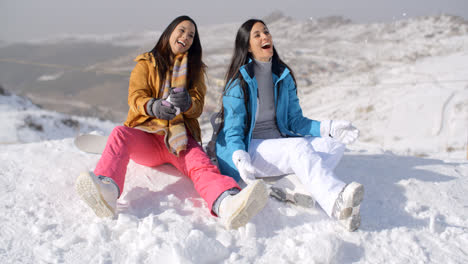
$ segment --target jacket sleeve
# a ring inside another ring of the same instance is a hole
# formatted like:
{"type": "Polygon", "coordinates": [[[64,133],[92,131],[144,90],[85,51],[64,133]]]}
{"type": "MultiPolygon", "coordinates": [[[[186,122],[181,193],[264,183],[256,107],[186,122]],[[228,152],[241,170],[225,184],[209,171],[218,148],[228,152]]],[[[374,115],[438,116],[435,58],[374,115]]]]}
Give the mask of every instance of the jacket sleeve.
{"type": "Polygon", "coordinates": [[[223,129],[226,139],[226,143],[233,152],[238,149],[247,150],[244,142],[245,136],[245,130],[246,124],[245,120],[247,115],[244,103],[244,99],[242,98],[227,95],[223,96],[224,120],[224,124],[223,129]]]}
{"type": "Polygon", "coordinates": [[[320,122],[315,120],[310,119],[303,116],[302,110],[300,106],[299,99],[297,95],[297,88],[291,76],[288,76],[287,86],[288,90],[288,126],[290,130],[297,134],[301,136],[310,135],[316,137],[320,137],[320,122]]]}
{"type": "Polygon", "coordinates": [[[205,77],[204,73],[202,71],[201,75],[198,80],[189,91],[190,97],[191,95],[192,104],[191,106],[183,115],[188,118],[195,118],[193,119],[200,117],[203,112],[203,109],[205,101],[206,90],[207,90],[204,77],[205,77]]]}
{"type": "Polygon", "coordinates": [[[143,61],[139,61],[134,68],[130,76],[129,87],[129,93],[128,100],[129,108],[133,111],[142,115],[147,115],[145,108],[145,104],[154,96],[148,82],[147,76],[149,76],[149,70],[147,64],[143,61]]]}
{"type": "Polygon", "coordinates": [[[245,139],[245,133],[247,112],[244,101],[244,97],[241,91],[240,85],[234,85],[223,97],[224,124],[220,134],[221,138],[218,139],[216,151],[221,172],[232,177],[238,182],[240,179],[239,173],[233,162],[232,157],[233,152],[240,149],[246,150],[245,139]]]}

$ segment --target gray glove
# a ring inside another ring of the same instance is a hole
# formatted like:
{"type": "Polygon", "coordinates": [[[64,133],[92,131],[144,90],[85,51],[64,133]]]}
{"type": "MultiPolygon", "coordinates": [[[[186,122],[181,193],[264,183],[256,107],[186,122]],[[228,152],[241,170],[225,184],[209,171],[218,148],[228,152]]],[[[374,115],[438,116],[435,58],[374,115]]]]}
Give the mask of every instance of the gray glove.
{"type": "Polygon", "coordinates": [[[170,97],[170,101],[175,107],[180,109],[181,113],[187,111],[190,107],[192,103],[192,101],[190,95],[187,90],[188,89],[182,88],[175,88],[171,89],[170,97]]]}
{"type": "Polygon", "coordinates": [[[146,108],[147,114],[153,116],[159,119],[170,120],[172,120],[176,115],[176,110],[174,106],[169,102],[165,100],[152,98],[147,104],[146,108]]]}

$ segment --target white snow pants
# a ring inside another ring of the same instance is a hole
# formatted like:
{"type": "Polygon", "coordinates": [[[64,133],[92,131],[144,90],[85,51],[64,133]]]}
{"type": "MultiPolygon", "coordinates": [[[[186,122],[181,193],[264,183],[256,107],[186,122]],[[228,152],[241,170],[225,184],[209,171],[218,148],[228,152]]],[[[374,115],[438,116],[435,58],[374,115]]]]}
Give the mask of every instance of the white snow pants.
{"type": "Polygon", "coordinates": [[[261,139],[252,139],[249,150],[253,166],[257,169],[255,176],[258,178],[285,175],[294,173],[304,186],[304,187],[330,217],[332,212],[335,201],[341,191],[344,187],[345,183],[336,178],[333,171],[343,155],[345,147],[342,143],[329,138],[307,137],[297,138],[261,139]]]}

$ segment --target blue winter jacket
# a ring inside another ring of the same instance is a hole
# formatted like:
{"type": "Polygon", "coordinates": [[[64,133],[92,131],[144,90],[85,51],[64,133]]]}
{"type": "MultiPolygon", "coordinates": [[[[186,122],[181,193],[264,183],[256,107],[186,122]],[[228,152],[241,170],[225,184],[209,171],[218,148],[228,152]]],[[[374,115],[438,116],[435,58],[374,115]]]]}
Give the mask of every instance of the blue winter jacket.
{"type": "MultiPolygon", "coordinates": [[[[240,68],[240,72],[248,87],[249,98],[247,106],[245,105],[244,96],[239,80],[230,81],[223,97],[224,121],[224,126],[217,136],[216,145],[216,154],[220,170],[222,174],[233,177],[236,181],[240,180],[239,173],[232,160],[232,156],[233,152],[240,149],[248,151],[256,119],[258,86],[253,70],[254,62],[251,61],[240,68]],[[249,114],[251,123],[247,124],[248,119],[249,114]]],[[[313,120],[304,117],[299,102],[297,95],[297,88],[288,68],[274,61],[272,66],[276,115],[276,120],[278,128],[283,137],[320,136],[320,122],[313,120]]]]}

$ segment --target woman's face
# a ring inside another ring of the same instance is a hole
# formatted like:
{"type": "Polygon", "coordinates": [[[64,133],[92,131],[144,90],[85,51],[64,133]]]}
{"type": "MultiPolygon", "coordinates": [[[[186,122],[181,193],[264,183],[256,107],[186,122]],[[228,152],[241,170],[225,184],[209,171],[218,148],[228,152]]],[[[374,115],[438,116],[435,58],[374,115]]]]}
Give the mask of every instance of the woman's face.
{"type": "Polygon", "coordinates": [[[193,23],[187,20],[186,20],[179,23],[175,28],[171,34],[169,39],[169,43],[173,54],[175,55],[183,53],[187,51],[191,47],[195,34],[195,27],[193,23]]]}
{"type": "Polygon", "coordinates": [[[249,52],[251,52],[253,56],[256,60],[265,62],[269,61],[273,55],[273,44],[272,37],[269,32],[268,28],[261,22],[256,22],[253,26],[250,32],[249,48],[249,52]]]}

